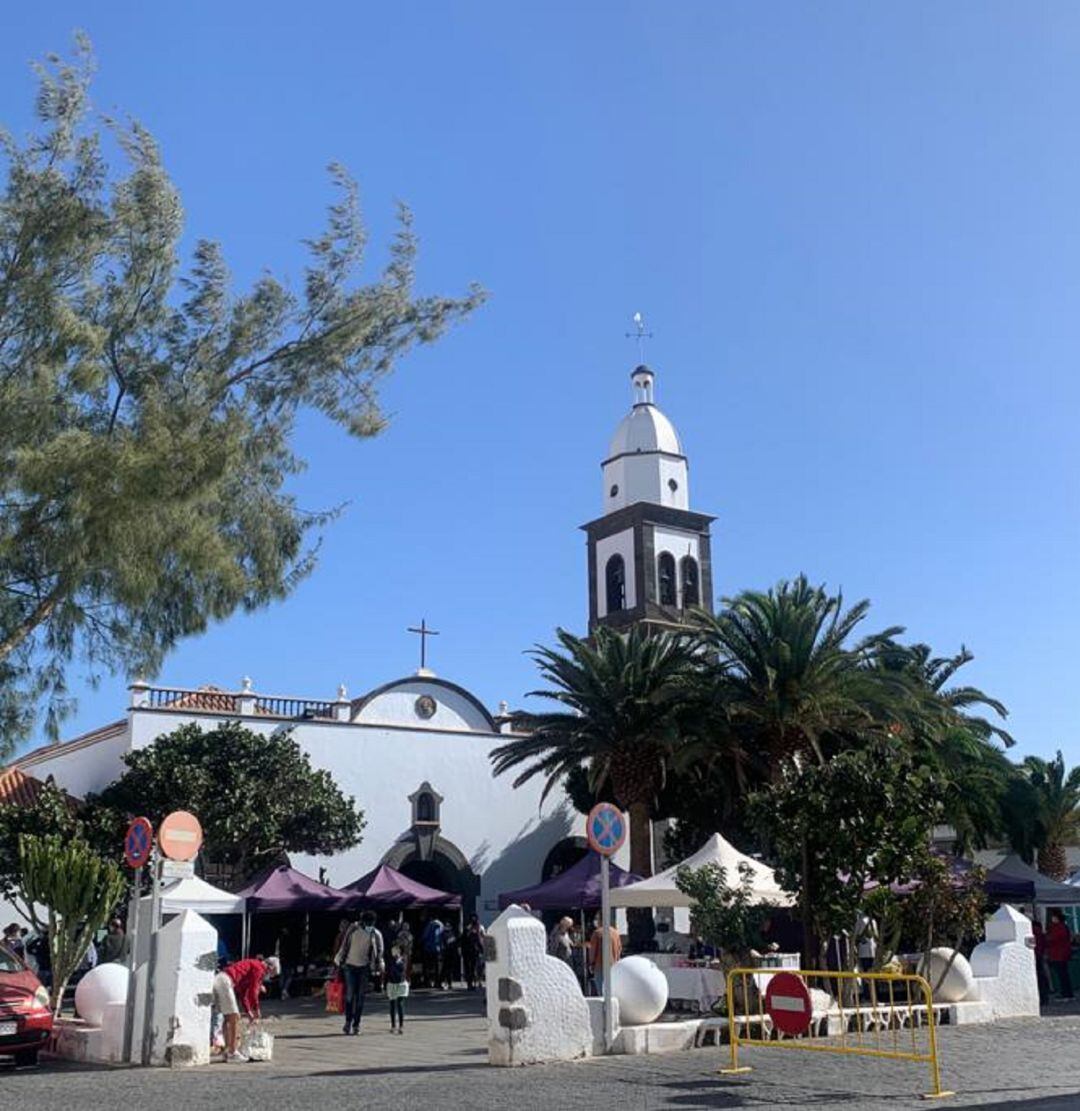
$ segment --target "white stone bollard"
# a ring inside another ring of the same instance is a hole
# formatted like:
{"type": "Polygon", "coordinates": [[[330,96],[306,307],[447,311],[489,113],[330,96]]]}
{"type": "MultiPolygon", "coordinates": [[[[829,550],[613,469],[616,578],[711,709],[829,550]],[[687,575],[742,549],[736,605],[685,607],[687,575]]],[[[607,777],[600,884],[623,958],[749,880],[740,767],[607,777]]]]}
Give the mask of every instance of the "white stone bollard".
{"type": "Polygon", "coordinates": [[[1032,925],[1027,917],[1005,903],[986,923],[986,940],[974,949],[970,961],[979,998],[991,1006],[993,1019],[1020,1016],[1038,1016],[1040,1012],[1034,952],[1030,945],[1032,925]]]}
{"type": "Polygon", "coordinates": [[[489,1029],[489,1058],[492,1065],[507,1066],[579,1058],[591,1054],[594,1042],[590,1010],[572,969],[564,962],[547,954],[547,937],[544,925],[518,906],[508,907],[489,928],[486,943],[486,988],[489,1029]]]}
{"type": "MultiPolygon", "coordinates": [[[[210,1064],[210,1023],[213,981],[217,963],[217,931],[195,911],[185,910],[167,923],[158,933],[158,952],[153,1005],[151,1064],[181,1066],[210,1064]]],[[[145,965],[139,969],[134,1044],[136,1061],[142,1042],[145,965]]]]}

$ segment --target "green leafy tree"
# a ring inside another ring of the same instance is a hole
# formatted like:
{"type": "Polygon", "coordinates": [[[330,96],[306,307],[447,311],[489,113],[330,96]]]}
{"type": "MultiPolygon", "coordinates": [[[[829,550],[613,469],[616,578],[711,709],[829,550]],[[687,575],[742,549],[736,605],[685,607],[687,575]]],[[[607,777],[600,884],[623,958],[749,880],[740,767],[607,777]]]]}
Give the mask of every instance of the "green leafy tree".
{"type": "Polygon", "coordinates": [[[0,156],[7,164],[0,194],[0,753],[28,728],[41,704],[51,730],[67,708],[66,675],[76,657],[91,667],[153,672],[174,643],[237,611],[260,607],[287,594],[313,567],[312,532],[331,515],[303,511],[287,491],[286,480],[304,465],[292,448],[295,421],[304,411],[317,411],[360,438],[384,427],[378,385],[410,347],[432,341],[483,300],[476,287],[459,299],[415,294],[416,236],[405,208],[383,273],[362,281],[367,242],[353,182],[341,167],[330,168],[339,198],[331,205],[326,230],[306,242],[310,258],[297,291],[264,272],[247,292],[234,291],[220,247],[198,240],[186,271],[178,258],[184,211],[151,135],[140,124],[119,125],[93,114],[88,100],[92,58],[82,40],[73,63],[54,58],[38,68],[37,131],[22,141],[0,131],[0,156]],[[123,164],[110,164],[106,151],[120,150],[123,164]]]}
{"type": "Polygon", "coordinates": [[[82,960],[93,937],[104,925],[123,897],[127,882],[119,864],[102,858],[90,845],[78,838],[66,838],[58,834],[43,836],[24,834],[20,839],[19,872],[16,906],[39,933],[48,938],[52,976],[50,999],[55,1014],[59,1016],[66,984],[82,960]]]}
{"type": "Polygon", "coordinates": [[[751,798],[751,814],[771,846],[781,884],[797,898],[807,936],[807,959],[822,959],[828,938],[853,928],[868,884],[887,885],[909,881],[929,854],[932,828],[941,810],[931,771],[914,765],[901,744],[877,741],[864,748],[842,752],[823,765],[810,764],[786,773],[782,780],[751,798]],[[811,937],[818,941],[818,953],[810,947],[811,937]]]}
{"type": "MultiPolygon", "coordinates": [[[[549,687],[531,693],[560,705],[560,711],[524,715],[519,723],[530,731],[497,747],[490,753],[496,775],[522,767],[514,782],[515,788],[539,775],[545,778],[544,796],[570,774],[585,768],[588,789],[597,794],[610,791],[610,797],[629,813],[630,869],[641,876],[652,875],[652,812],[664,783],[670,755],[677,742],[680,709],[696,660],[685,638],[665,634],[650,636],[639,625],[622,635],[601,625],[590,642],[558,629],[557,636],[563,651],[540,646],[532,653],[549,687]]],[[[631,927],[636,940],[645,932],[645,914],[632,914],[631,927]]]]}
{"type": "Polygon", "coordinates": [[[753,871],[745,862],[738,865],[738,882],[729,886],[727,872],[723,866],[712,863],[696,869],[679,868],[676,873],[676,887],[691,898],[691,928],[696,935],[723,952],[728,966],[745,965],[749,958],[749,950],[762,943],[761,928],[772,909],[770,905],[753,903],[753,871]]]}
{"type": "Polygon", "coordinates": [[[921,855],[912,873],[910,883],[898,891],[882,886],[866,895],[865,909],[878,926],[879,943],[876,959],[877,968],[888,964],[904,944],[911,950],[921,949],[924,954],[924,967],[929,967],[929,950],[941,946],[952,948],[953,955],[943,968],[936,983],[930,985],[936,992],[944,981],[955,957],[965,943],[981,940],[987,903],[985,888],[986,869],[974,867],[962,875],[955,872],[947,859],[933,852],[921,855]]]}
{"type": "Polygon", "coordinates": [[[289,852],[322,855],[343,851],[359,843],[365,822],[352,797],[344,796],[327,771],[314,769],[296,741],[286,730],[265,736],[232,721],[203,732],[198,724],[184,724],[147,747],[124,755],[128,771],[99,795],[86,800],[100,827],[110,814],[117,837],[131,816],[144,815],[156,825],[171,811],[184,808],[197,816],[204,830],[204,855],[219,866],[227,866],[240,881],[289,852]]]}

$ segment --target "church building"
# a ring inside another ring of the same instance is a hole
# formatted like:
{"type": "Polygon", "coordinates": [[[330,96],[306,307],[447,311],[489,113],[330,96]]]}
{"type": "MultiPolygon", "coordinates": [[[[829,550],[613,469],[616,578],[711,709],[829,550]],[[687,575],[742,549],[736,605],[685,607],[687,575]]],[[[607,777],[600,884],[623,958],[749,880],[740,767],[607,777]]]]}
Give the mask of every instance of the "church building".
{"type": "MultiPolygon", "coordinates": [[[[76,798],[101,790],[124,772],[122,757],[186,723],[197,723],[207,730],[229,720],[266,734],[287,728],[316,768],[325,769],[364,812],[367,823],[360,846],[326,858],[293,857],[294,867],[337,886],[347,885],[383,862],[426,884],[461,894],[465,913],[494,918],[499,893],[542,881],[574,860],[584,845],[584,820],[561,791],[553,791],[541,807],[539,780],[513,789],[510,776],[492,777],[489,753],[513,728],[505,703],[495,715],[465,687],[421,667],[417,673],[389,681],[352,698],[342,686],[332,698],[268,695],[256,690],[249,679],[232,691],[213,686],[190,689],[135,682],[122,717],[76,739],[41,747],[19,758],[14,766],[38,780],[50,777],[76,798]]],[[[620,630],[639,622],[658,629],[679,624],[687,607],[711,601],[710,517],[690,510],[687,458],[671,421],[654,405],[654,373],[640,365],[632,374],[633,406],[616,430],[603,465],[602,516],[583,527],[587,535],[590,632],[601,623],[620,630]]]]}

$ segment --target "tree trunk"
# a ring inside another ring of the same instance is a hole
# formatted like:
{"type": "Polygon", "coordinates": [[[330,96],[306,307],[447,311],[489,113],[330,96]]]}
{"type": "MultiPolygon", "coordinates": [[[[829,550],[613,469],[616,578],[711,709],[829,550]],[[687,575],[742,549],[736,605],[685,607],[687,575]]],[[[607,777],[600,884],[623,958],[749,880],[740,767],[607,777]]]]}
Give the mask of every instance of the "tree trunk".
{"type": "MultiPolygon", "coordinates": [[[[652,875],[652,834],[650,807],[646,802],[637,802],[628,806],[630,850],[630,871],[644,878],[652,875]]],[[[637,951],[647,950],[655,938],[655,927],[651,908],[629,908],[627,912],[628,931],[631,948],[637,951]]]]}
{"type": "Polygon", "coordinates": [[[1052,879],[1060,882],[1065,880],[1068,870],[1065,849],[1061,844],[1050,842],[1038,850],[1038,870],[1045,875],[1052,879]]]}
{"type": "Polygon", "coordinates": [[[636,802],[628,806],[630,851],[630,870],[643,878],[649,877],[653,874],[652,865],[652,826],[650,808],[646,802],[636,802]]]}

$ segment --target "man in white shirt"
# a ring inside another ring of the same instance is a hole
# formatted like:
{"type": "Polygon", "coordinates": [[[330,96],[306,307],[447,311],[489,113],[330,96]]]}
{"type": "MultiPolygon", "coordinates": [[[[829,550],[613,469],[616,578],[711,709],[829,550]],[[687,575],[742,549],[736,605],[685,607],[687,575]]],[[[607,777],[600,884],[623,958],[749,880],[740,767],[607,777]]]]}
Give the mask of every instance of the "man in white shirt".
{"type": "Polygon", "coordinates": [[[335,961],[342,969],[345,982],[345,1017],[343,1030],[345,1034],[359,1035],[366,994],[370,987],[372,974],[381,975],[384,967],[384,942],[381,934],[375,927],[375,914],[366,910],[358,924],[354,924],[346,933],[335,961]]]}

